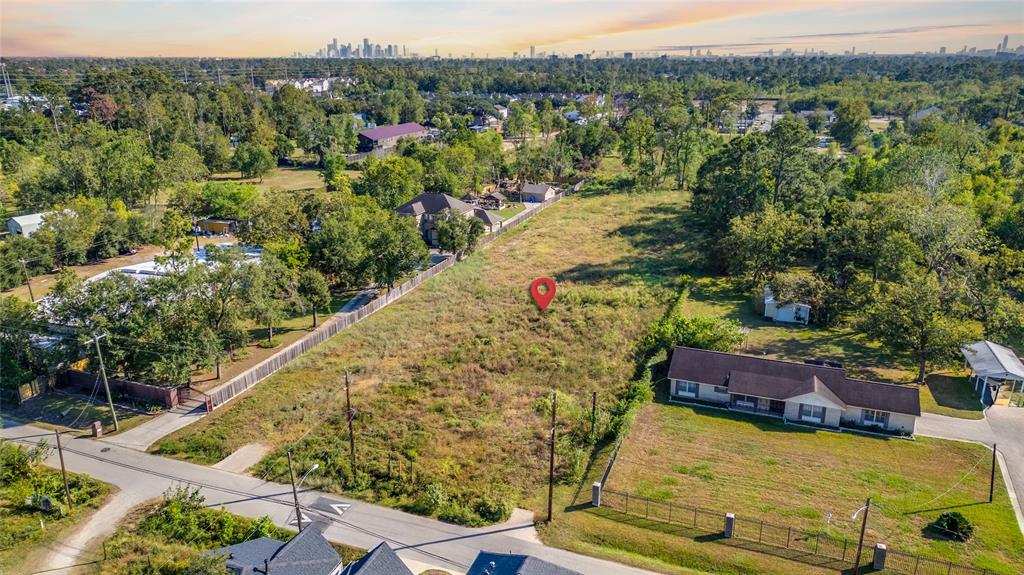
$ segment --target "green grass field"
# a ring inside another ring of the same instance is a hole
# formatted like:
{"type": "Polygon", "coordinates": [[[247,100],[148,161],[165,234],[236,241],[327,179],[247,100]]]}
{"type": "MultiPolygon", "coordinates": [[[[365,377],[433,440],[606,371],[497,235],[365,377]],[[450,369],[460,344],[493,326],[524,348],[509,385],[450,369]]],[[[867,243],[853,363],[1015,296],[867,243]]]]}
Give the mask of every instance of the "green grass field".
{"type": "Polygon", "coordinates": [[[265,190],[278,190],[289,191],[321,188],[325,185],[318,169],[303,167],[280,167],[275,169],[269,174],[263,177],[262,181],[258,178],[242,178],[240,172],[226,172],[214,174],[210,177],[210,181],[232,181],[256,184],[258,188],[265,190]]]}
{"type": "Polygon", "coordinates": [[[927,377],[925,385],[921,387],[921,402],[922,410],[937,414],[968,419],[984,419],[983,407],[978,396],[966,376],[957,376],[946,374],[934,374],[927,377]]]}
{"type": "Polygon", "coordinates": [[[655,499],[735,514],[740,517],[856,539],[860,523],[848,519],[869,495],[875,505],[870,516],[867,537],[899,551],[964,563],[1010,575],[1024,567],[1024,544],[1000,473],[996,473],[996,500],[988,505],[990,451],[980,445],[926,438],[914,441],[879,438],[785,426],[780,420],[659,403],[644,409],[622,446],[607,487],[655,499]],[[944,510],[959,510],[975,527],[975,537],[966,543],[948,540],[927,527],[944,510]]]}

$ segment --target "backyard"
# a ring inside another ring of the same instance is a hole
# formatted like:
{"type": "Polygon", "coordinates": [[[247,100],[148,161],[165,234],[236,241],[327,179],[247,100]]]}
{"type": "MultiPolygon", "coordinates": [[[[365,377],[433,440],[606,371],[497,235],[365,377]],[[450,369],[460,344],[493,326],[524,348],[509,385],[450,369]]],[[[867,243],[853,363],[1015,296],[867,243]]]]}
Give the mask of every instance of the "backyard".
{"type": "Polygon", "coordinates": [[[1024,563],[1024,543],[1000,473],[996,473],[994,504],[988,504],[991,451],[980,445],[919,437],[916,441],[878,438],[787,426],[774,419],[669,404],[658,402],[644,409],[621,446],[607,488],[673,504],[699,507],[723,513],[730,511],[742,518],[856,539],[860,523],[849,519],[870,495],[873,503],[866,539],[886,543],[891,549],[972,565],[999,573],[1019,573],[1024,563]],[[942,511],[960,511],[975,527],[974,537],[965,543],[952,540],[928,526],[942,511]]]}
{"type": "Polygon", "coordinates": [[[209,465],[247,444],[259,442],[276,449],[254,471],[285,474],[283,447],[290,444],[298,460],[323,461],[327,472],[310,479],[312,485],[428,513],[447,513],[450,520],[465,521],[460,506],[472,500],[513,503],[542,484],[546,396],[553,387],[562,391],[560,413],[573,414],[597,391],[603,408],[612,405],[633,371],[632,347],[651,321],[660,316],[674,291],[674,278],[683,272],[689,246],[684,228],[678,224],[684,197],[676,191],[637,195],[611,194],[597,189],[557,203],[393,305],[373,315],[263,383],[233,405],[162,441],[159,452],[209,465]],[[352,371],[357,454],[361,469],[372,473],[373,481],[346,482],[347,448],[342,387],[346,368],[352,371]],[[424,509],[421,494],[400,481],[390,481],[391,454],[397,463],[412,462],[418,486],[431,485],[443,505],[424,509]],[[551,276],[559,283],[556,299],[543,314],[529,299],[527,286],[538,276],[551,276]]]}

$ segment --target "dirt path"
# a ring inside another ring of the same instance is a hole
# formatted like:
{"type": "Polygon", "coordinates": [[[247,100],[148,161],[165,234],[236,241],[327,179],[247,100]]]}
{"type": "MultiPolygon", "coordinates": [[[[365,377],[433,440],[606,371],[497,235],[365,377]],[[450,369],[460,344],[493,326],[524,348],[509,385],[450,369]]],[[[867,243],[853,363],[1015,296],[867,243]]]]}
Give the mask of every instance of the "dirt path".
{"type": "Polygon", "coordinates": [[[98,559],[102,559],[102,550],[98,557],[89,551],[91,547],[110,536],[130,510],[144,501],[136,494],[124,490],[116,492],[107,503],[93,514],[89,519],[60,541],[54,542],[41,564],[32,565],[33,572],[45,572],[49,575],[62,575],[78,572],[78,568],[89,564],[98,559]]]}

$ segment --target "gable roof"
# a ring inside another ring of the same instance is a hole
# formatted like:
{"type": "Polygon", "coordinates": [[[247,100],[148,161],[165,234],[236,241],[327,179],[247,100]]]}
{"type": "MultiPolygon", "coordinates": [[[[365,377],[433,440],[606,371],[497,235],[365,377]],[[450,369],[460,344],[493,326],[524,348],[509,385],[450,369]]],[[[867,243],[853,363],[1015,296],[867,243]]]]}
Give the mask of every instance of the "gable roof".
{"type": "Polygon", "coordinates": [[[531,556],[480,552],[469,569],[466,575],[581,575],[580,573],[549,563],[531,556]]]}
{"type": "Polygon", "coordinates": [[[410,215],[435,214],[439,213],[446,209],[450,209],[454,212],[465,214],[474,210],[473,206],[446,194],[440,193],[426,192],[419,195],[397,208],[396,212],[400,214],[410,215]]]}
{"type": "Polygon", "coordinates": [[[500,201],[507,201],[507,197],[503,194],[499,192],[495,191],[483,196],[486,198],[491,198],[500,201]]]}
{"type": "Polygon", "coordinates": [[[43,222],[43,218],[48,212],[38,212],[40,213],[25,214],[9,218],[23,228],[28,226],[39,225],[43,222]]]}
{"type": "Polygon", "coordinates": [[[962,346],[961,350],[965,358],[970,364],[973,369],[979,376],[1000,379],[1008,379],[1024,381],[1024,365],[1013,350],[987,340],[977,342],[962,346]]]}
{"type": "Polygon", "coordinates": [[[536,193],[545,194],[550,191],[554,192],[554,188],[552,186],[545,184],[524,183],[522,187],[522,193],[536,193]]]}
{"type": "Polygon", "coordinates": [[[390,547],[386,543],[382,542],[375,548],[357,561],[352,563],[342,571],[342,575],[414,575],[410,571],[390,547]]]}
{"type": "Polygon", "coordinates": [[[382,139],[424,132],[426,129],[417,123],[413,122],[409,122],[401,124],[385,126],[364,130],[359,132],[359,136],[375,141],[382,139]]]}
{"type": "Polygon", "coordinates": [[[495,225],[505,220],[499,214],[493,213],[481,208],[475,208],[473,216],[481,220],[488,225],[495,225]]]}
{"type": "Polygon", "coordinates": [[[321,531],[315,524],[306,528],[286,543],[271,538],[265,537],[233,545],[210,552],[214,555],[227,554],[227,566],[240,575],[249,575],[261,572],[269,565],[269,571],[275,575],[329,575],[341,564],[341,558],[337,552],[323,536],[321,531]]]}
{"type": "Polygon", "coordinates": [[[668,374],[669,378],[726,387],[733,393],[783,400],[811,393],[816,394],[839,406],[852,406],[920,416],[919,391],[913,387],[867,381],[848,378],[844,369],[683,347],[676,347],[673,352],[668,374]]]}

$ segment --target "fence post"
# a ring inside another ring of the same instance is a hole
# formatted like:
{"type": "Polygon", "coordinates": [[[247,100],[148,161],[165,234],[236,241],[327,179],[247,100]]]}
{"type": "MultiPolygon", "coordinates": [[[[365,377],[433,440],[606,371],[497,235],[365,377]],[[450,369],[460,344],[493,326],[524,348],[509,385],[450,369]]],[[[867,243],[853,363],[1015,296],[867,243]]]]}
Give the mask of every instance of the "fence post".
{"type": "Polygon", "coordinates": [[[723,534],[725,538],[731,538],[734,536],[735,522],[735,515],[732,513],[726,513],[723,534]]]}
{"type": "Polygon", "coordinates": [[[629,493],[627,491],[625,494],[625,508],[624,513],[628,515],[628,513],[629,493]]]}
{"type": "Polygon", "coordinates": [[[670,500],[669,502],[668,521],[671,525],[672,519],[672,503],[670,500]]]}
{"type": "Polygon", "coordinates": [[[694,508],[693,521],[693,526],[695,530],[697,527],[697,518],[698,510],[695,506],[694,508]]]}
{"type": "Polygon", "coordinates": [[[759,545],[762,541],[763,529],[764,524],[762,519],[760,522],[758,541],[759,545]]]}
{"type": "Polygon", "coordinates": [[[815,536],[814,554],[818,553],[820,535],[819,534],[815,534],[815,536]]]}
{"type": "Polygon", "coordinates": [[[594,482],[592,485],[592,506],[597,507],[601,507],[602,489],[602,482],[594,482]]]}
{"type": "Polygon", "coordinates": [[[878,543],[874,548],[873,561],[872,566],[874,570],[879,571],[884,569],[887,557],[887,549],[886,545],[878,543]]]}
{"type": "Polygon", "coordinates": [[[844,544],[843,548],[841,561],[845,561],[845,557],[847,549],[848,542],[849,541],[844,538],[844,544]]]}
{"type": "Polygon", "coordinates": [[[788,527],[787,530],[787,538],[786,549],[790,548],[791,538],[792,527],[788,527]]]}
{"type": "Polygon", "coordinates": [[[920,556],[915,557],[915,563],[914,570],[912,575],[917,575],[919,565],[920,561],[920,556]]]}
{"type": "Polygon", "coordinates": [[[650,499],[646,499],[645,518],[645,519],[649,519],[650,501],[650,499]]]}

